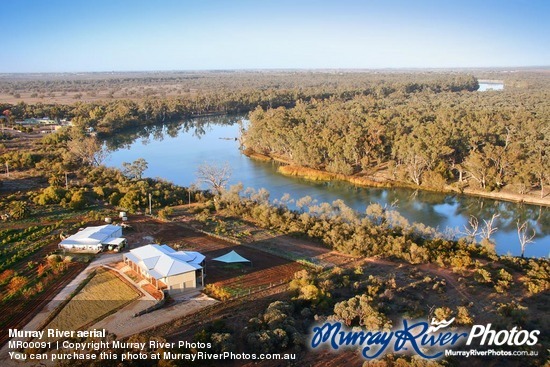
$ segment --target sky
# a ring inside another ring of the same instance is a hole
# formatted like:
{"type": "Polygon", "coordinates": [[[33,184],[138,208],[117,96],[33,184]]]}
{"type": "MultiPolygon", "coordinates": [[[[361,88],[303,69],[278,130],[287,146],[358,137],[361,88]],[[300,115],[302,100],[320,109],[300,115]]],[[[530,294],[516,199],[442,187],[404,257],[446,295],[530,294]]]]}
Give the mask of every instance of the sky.
{"type": "Polygon", "coordinates": [[[177,70],[260,69],[340,69],[493,67],[550,66],[550,0],[336,0],[330,1],[314,0],[194,0],[94,0],[84,1],[48,0],[1,0],[0,38],[3,50],[0,60],[0,73],[177,70]]]}

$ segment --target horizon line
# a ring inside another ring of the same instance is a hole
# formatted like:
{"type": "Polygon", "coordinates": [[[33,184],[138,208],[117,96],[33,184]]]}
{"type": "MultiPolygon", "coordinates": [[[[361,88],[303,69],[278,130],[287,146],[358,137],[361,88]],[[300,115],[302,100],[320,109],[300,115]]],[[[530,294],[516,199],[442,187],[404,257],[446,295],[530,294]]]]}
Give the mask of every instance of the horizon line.
{"type": "Polygon", "coordinates": [[[534,65],[512,66],[466,66],[444,67],[391,67],[369,68],[282,68],[228,68],[206,69],[169,69],[115,70],[76,71],[37,71],[15,72],[6,72],[0,71],[0,75],[17,75],[48,74],[98,74],[121,73],[160,73],[189,72],[193,73],[224,72],[257,72],[290,71],[314,71],[325,72],[329,71],[350,72],[373,71],[405,71],[409,70],[418,71],[447,71],[470,70],[488,70],[503,71],[507,69],[550,69],[550,64],[546,65],[534,65]]]}

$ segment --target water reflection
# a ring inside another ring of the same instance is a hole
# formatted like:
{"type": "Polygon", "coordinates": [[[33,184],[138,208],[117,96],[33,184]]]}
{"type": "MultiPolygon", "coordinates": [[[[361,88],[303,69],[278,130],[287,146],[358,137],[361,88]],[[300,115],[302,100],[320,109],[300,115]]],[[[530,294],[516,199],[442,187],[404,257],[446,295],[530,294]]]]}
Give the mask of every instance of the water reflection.
{"type": "MultiPolygon", "coordinates": [[[[177,138],[180,133],[189,134],[198,139],[210,132],[215,128],[221,126],[230,126],[234,125],[244,117],[240,116],[225,116],[216,116],[192,118],[164,125],[152,125],[138,126],[126,130],[111,137],[105,141],[107,149],[112,152],[122,149],[128,149],[139,139],[143,146],[150,144],[151,139],[158,142],[163,141],[166,135],[170,138],[177,138]]],[[[233,138],[237,137],[236,134],[233,138]]]]}
{"type": "Polygon", "coordinates": [[[218,116],[192,119],[164,125],[147,126],[126,131],[108,140],[105,145],[112,151],[108,164],[119,167],[125,162],[131,162],[139,158],[145,158],[150,165],[145,175],[151,177],[161,177],[185,186],[196,183],[196,167],[205,162],[230,162],[233,173],[230,185],[240,182],[246,187],[265,188],[270,192],[270,199],[279,199],[288,192],[295,201],[303,196],[310,196],[318,202],[332,202],[340,198],[349,206],[361,213],[365,213],[366,208],[371,202],[394,207],[408,220],[424,224],[443,231],[447,228],[463,229],[471,216],[478,217],[481,226],[484,220],[489,221],[493,215],[498,214],[494,224],[499,229],[493,237],[497,243],[497,251],[502,254],[509,252],[518,255],[520,251],[517,235],[517,221],[528,221],[537,232],[535,243],[527,246],[525,256],[548,257],[550,249],[550,208],[531,205],[519,204],[461,195],[454,195],[407,189],[360,188],[346,182],[315,182],[277,174],[277,163],[253,161],[240,153],[238,141],[239,127],[238,123],[244,116],[218,116]]]}

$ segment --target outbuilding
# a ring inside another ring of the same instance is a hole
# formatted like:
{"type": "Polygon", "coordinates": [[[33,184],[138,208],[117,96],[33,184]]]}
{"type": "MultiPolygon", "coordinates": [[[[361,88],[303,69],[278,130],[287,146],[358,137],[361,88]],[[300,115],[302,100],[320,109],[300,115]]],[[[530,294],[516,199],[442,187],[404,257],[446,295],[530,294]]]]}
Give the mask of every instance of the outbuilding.
{"type": "Polygon", "coordinates": [[[88,227],[62,240],[59,244],[59,248],[69,251],[76,252],[86,252],[97,253],[102,251],[106,248],[113,250],[119,250],[124,247],[126,243],[126,239],[122,237],[122,227],[108,224],[108,225],[88,227]]]}

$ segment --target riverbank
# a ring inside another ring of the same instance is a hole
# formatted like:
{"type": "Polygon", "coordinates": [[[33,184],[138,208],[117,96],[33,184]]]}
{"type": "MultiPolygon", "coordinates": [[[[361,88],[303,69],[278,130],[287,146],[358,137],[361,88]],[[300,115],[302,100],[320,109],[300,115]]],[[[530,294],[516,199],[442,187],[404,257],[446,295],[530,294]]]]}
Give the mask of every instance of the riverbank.
{"type": "Polygon", "coordinates": [[[313,181],[333,181],[335,180],[347,182],[357,186],[381,188],[388,188],[395,187],[406,188],[444,193],[450,193],[481,197],[510,202],[540,205],[550,207],[550,196],[548,195],[542,198],[535,195],[521,194],[503,191],[495,192],[488,192],[467,187],[463,188],[459,188],[451,185],[446,185],[442,188],[437,188],[425,186],[417,186],[410,183],[385,178],[384,175],[375,176],[366,176],[338,174],[297,165],[293,164],[289,161],[276,156],[272,156],[259,153],[247,148],[243,153],[249,158],[261,161],[275,161],[282,164],[278,169],[279,173],[288,176],[298,177],[313,181]]]}

